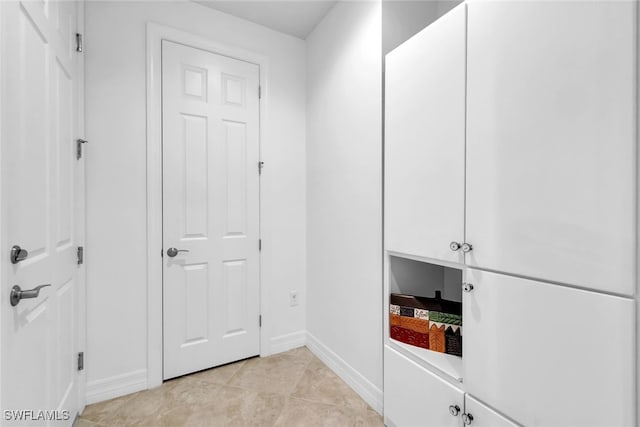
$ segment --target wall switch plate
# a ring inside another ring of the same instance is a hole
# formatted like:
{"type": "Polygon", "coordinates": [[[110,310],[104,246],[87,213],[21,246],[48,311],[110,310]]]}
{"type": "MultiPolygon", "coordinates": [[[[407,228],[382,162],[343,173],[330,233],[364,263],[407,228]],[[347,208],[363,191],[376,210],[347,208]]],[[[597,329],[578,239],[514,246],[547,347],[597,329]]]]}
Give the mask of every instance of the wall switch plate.
{"type": "Polygon", "coordinates": [[[290,296],[289,303],[290,301],[290,306],[296,306],[299,304],[298,295],[297,291],[290,291],[290,296]]]}

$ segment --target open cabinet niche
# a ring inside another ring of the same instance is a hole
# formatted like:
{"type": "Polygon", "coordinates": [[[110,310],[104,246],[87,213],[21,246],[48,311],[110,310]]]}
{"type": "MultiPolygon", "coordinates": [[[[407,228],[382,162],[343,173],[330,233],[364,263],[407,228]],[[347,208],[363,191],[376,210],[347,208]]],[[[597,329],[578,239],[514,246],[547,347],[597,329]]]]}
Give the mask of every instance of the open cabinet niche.
{"type": "Polygon", "coordinates": [[[390,344],[396,349],[416,358],[419,362],[443,372],[456,382],[462,382],[463,331],[462,320],[462,270],[446,266],[389,254],[387,274],[388,292],[388,328],[386,333],[390,344]]]}
{"type": "Polygon", "coordinates": [[[443,299],[462,303],[462,270],[395,256],[389,256],[389,292],[431,298],[435,298],[435,291],[440,291],[443,299]]]}

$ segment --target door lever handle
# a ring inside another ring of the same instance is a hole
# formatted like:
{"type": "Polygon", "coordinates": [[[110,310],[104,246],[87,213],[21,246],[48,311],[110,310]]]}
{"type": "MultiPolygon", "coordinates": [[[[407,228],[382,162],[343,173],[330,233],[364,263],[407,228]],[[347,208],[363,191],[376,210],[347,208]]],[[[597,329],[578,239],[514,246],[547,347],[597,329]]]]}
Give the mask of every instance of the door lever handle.
{"type": "Polygon", "coordinates": [[[10,295],[10,300],[11,306],[15,306],[23,299],[37,298],[41,289],[45,287],[51,286],[51,284],[44,284],[36,287],[30,290],[22,290],[19,285],[13,285],[10,295]]]}
{"type": "Polygon", "coordinates": [[[189,252],[189,250],[180,249],[174,248],[176,247],[172,247],[167,250],[167,255],[170,257],[174,257],[180,252],[189,252]]]}

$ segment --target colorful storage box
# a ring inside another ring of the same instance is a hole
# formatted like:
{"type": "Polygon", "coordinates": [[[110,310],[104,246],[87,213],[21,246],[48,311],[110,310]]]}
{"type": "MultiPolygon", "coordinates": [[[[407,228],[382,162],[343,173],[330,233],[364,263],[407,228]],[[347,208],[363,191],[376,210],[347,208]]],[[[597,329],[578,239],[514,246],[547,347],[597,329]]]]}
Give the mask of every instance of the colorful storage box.
{"type": "Polygon", "coordinates": [[[442,299],[440,291],[436,291],[434,298],[421,297],[399,294],[390,294],[390,334],[391,338],[408,344],[439,352],[455,355],[462,356],[462,304],[458,302],[442,299]]]}

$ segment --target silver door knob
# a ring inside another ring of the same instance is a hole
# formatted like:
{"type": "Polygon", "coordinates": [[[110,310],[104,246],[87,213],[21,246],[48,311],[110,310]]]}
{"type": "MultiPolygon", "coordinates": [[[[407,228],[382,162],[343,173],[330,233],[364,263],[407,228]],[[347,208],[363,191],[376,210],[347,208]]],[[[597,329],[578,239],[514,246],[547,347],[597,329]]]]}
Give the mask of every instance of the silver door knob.
{"type": "Polygon", "coordinates": [[[462,247],[460,243],[453,241],[450,244],[450,249],[455,252],[456,251],[458,251],[462,247]]]}
{"type": "Polygon", "coordinates": [[[28,251],[22,248],[18,245],[14,245],[11,249],[10,254],[10,259],[12,264],[16,264],[22,261],[28,257],[28,251]]]}
{"type": "Polygon", "coordinates": [[[189,252],[189,250],[180,249],[174,248],[176,247],[172,247],[167,250],[167,255],[170,257],[174,257],[180,252],[189,252]]]}
{"type": "Polygon", "coordinates": [[[41,289],[45,287],[52,286],[49,284],[43,284],[45,285],[40,285],[30,290],[22,290],[20,286],[14,285],[10,293],[10,300],[11,306],[15,306],[23,299],[37,298],[41,289]]]}
{"type": "Polygon", "coordinates": [[[473,284],[464,282],[466,283],[464,283],[462,284],[462,288],[464,292],[471,292],[474,288],[473,284]]]}
{"type": "Polygon", "coordinates": [[[462,413],[462,420],[465,425],[470,425],[473,421],[474,418],[472,414],[468,413],[464,413],[463,415],[462,413]]]}
{"type": "Polygon", "coordinates": [[[460,412],[460,407],[457,405],[450,405],[449,408],[449,413],[453,416],[458,416],[460,412]]]}
{"type": "Polygon", "coordinates": [[[462,251],[465,253],[467,253],[473,250],[473,246],[471,244],[465,243],[462,246],[462,251]]]}

